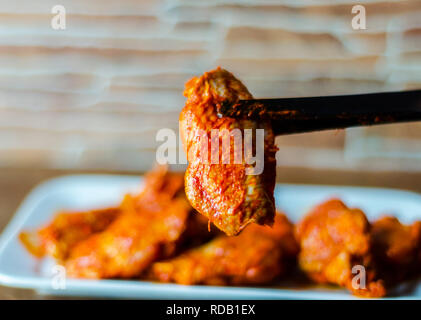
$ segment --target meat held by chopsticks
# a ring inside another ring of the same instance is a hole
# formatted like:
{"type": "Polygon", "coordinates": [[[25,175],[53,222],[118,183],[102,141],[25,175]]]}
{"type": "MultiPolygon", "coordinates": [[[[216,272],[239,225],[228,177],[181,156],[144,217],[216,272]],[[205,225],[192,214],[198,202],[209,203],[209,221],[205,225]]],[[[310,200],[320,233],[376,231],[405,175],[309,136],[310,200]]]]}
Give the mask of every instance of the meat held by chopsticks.
{"type": "Polygon", "coordinates": [[[187,198],[195,209],[204,215],[220,229],[228,235],[236,235],[249,224],[254,222],[260,224],[272,225],[275,213],[275,209],[273,193],[275,184],[275,169],[276,165],[275,154],[277,149],[274,143],[274,136],[270,123],[265,121],[240,120],[218,116],[218,111],[224,103],[231,103],[241,99],[251,99],[252,97],[245,86],[228,71],[218,68],[188,81],[184,93],[188,100],[180,115],[180,130],[184,148],[188,156],[189,163],[185,176],[185,186],[187,198]],[[263,172],[256,174],[249,174],[254,165],[246,162],[244,157],[235,163],[236,156],[243,155],[243,143],[240,147],[231,141],[229,150],[223,148],[223,131],[231,132],[235,129],[239,130],[244,139],[244,129],[252,129],[255,134],[257,129],[264,129],[264,151],[263,172]],[[212,145],[212,130],[219,130],[219,144],[217,150],[217,162],[213,161],[214,154],[210,152],[203,157],[203,145],[201,139],[205,138],[205,145],[212,145]],[[222,159],[230,159],[229,163],[222,161],[222,159]]]}
{"type": "Polygon", "coordinates": [[[284,215],[277,214],[273,228],[255,225],[249,227],[236,237],[219,236],[210,242],[199,247],[192,249],[177,257],[170,260],[153,263],[151,270],[151,278],[159,281],[183,284],[237,285],[256,284],[267,284],[286,272],[294,264],[298,249],[298,245],[294,238],[293,227],[284,215]]]}
{"type": "Polygon", "coordinates": [[[328,283],[335,284],[349,289],[353,294],[368,297],[380,297],[386,294],[384,283],[379,277],[371,251],[371,244],[370,225],[364,213],[358,209],[350,209],[340,200],[333,199],[316,207],[297,225],[296,232],[301,248],[298,260],[300,269],[306,273],[312,280],[318,283],[328,283]],[[356,274],[353,273],[353,266],[363,266],[365,273],[365,284],[354,282],[356,274]]]}

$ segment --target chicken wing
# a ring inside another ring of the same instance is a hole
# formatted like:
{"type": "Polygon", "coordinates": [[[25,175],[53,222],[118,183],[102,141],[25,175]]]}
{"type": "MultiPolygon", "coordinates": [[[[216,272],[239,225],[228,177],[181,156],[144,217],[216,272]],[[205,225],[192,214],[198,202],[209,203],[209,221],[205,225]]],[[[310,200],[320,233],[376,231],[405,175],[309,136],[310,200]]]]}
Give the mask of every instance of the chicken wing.
{"type": "Polygon", "coordinates": [[[106,208],[108,209],[95,210],[84,212],[62,212],[56,215],[52,222],[46,226],[35,232],[29,231],[22,232],[19,236],[20,240],[24,244],[28,251],[37,257],[41,257],[48,255],[60,261],[65,260],[68,256],[71,249],[79,242],[86,239],[96,233],[105,230],[120,213],[120,208],[106,208]]]}
{"type": "Polygon", "coordinates": [[[373,223],[372,227],[373,253],[376,260],[381,269],[382,277],[387,280],[388,285],[393,285],[399,282],[420,274],[421,260],[421,222],[417,221],[411,225],[404,225],[395,217],[386,216],[381,218],[373,223]]]}
{"type": "Polygon", "coordinates": [[[144,209],[138,211],[133,198],[126,196],[125,203],[125,211],[104,231],[78,243],[71,251],[65,265],[69,276],[81,278],[130,278],[138,275],[155,260],[162,256],[169,256],[174,253],[176,243],[184,230],[190,208],[184,200],[177,199],[155,211],[144,209]]]}
{"type": "Polygon", "coordinates": [[[275,155],[277,149],[274,143],[274,135],[269,122],[257,122],[249,120],[239,120],[218,116],[218,110],[225,102],[234,102],[240,99],[248,99],[253,98],[245,86],[230,73],[225,70],[219,68],[204,74],[200,77],[196,77],[187,82],[184,94],[188,99],[180,115],[180,130],[184,148],[188,156],[189,163],[185,176],[185,188],[187,197],[192,206],[228,235],[236,235],[250,223],[254,222],[269,225],[273,223],[275,212],[273,192],[275,183],[275,168],[276,164],[275,155]],[[249,170],[255,167],[247,162],[243,156],[243,144],[238,149],[238,143],[233,142],[229,134],[238,131],[243,138],[245,129],[251,129],[255,134],[257,129],[264,129],[264,165],[263,172],[259,174],[249,174],[249,170]],[[227,133],[230,140],[230,149],[223,148],[223,138],[227,133]],[[212,138],[213,130],[218,130],[217,140],[212,138]],[[203,155],[203,150],[207,150],[209,144],[211,152],[203,155]],[[220,142],[215,147],[215,140],[220,142]],[[235,161],[240,154],[240,161],[235,161]]]}
{"type": "Polygon", "coordinates": [[[191,250],[171,260],[154,263],[151,269],[152,279],[167,282],[175,282],[181,284],[239,285],[252,284],[266,284],[283,274],[293,265],[298,251],[298,245],[295,240],[292,225],[284,215],[277,214],[273,228],[255,225],[249,227],[236,237],[221,236],[202,246],[191,250]]]}
{"type": "Polygon", "coordinates": [[[339,200],[333,199],[316,207],[297,225],[296,232],[301,248],[299,256],[299,266],[311,279],[318,283],[331,283],[348,288],[353,294],[369,297],[383,297],[386,293],[383,281],[378,279],[371,251],[370,225],[364,213],[358,209],[349,209],[339,200]],[[365,284],[352,279],[363,271],[365,272],[365,284]],[[353,274],[353,266],[362,267],[365,269],[356,269],[353,274]]]}
{"type": "Polygon", "coordinates": [[[148,175],[144,189],[140,195],[135,197],[127,195],[121,206],[121,213],[109,227],[102,232],[98,233],[79,243],[70,251],[69,257],[65,264],[68,275],[72,277],[85,278],[129,278],[139,276],[153,261],[171,256],[177,252],[177,248],[182,244],[187,234],[190,234],[189,228],[199,230],[203,237],[207,237],[206,223],[196,219],[191,207],[185,198],[183,190],[183,175],[169,173],[164,169],[159,169],[148,175]]]}

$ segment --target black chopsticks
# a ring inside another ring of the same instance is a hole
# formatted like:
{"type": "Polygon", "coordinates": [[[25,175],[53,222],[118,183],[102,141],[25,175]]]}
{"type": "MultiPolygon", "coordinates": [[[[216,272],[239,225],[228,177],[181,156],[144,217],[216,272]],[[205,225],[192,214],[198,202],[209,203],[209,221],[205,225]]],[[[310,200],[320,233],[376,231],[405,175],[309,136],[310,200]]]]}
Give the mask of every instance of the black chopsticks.
{"type": "Polygon", "coordinates": [[[223,104],[219,110],[220,115],[237,118],[260,119],[270,120],[276,135],[288,134],[333,129],[341,129],[350,127],[402,122],[421,121],[421,90],[414,90],[410,91],[375,93],[352,95],[327,96],[296,98],[241,100],[234,104],[223,104]]]}

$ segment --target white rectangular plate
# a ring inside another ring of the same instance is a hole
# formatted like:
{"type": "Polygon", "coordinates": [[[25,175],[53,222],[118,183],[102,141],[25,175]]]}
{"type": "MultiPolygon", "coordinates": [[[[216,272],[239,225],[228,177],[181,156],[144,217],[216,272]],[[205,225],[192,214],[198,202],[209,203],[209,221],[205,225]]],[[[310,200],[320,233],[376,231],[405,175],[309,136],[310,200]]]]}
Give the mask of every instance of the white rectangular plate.
{"type": "MultiPolygon", "coordinates": [[[[140,191],[142,179],[138,177],[105,175],[78,175],[57,178],[44,183],[35,188],[25,200],[0,238],[0,284],[7,286],[34,289],[44,294],[101,297],[167,299],[355,299],[346,290],[317,286],[306,288],[300,288],[289,285],[278,287],[242,287],[188,286],[128,280],[86,280],[66,279],[65,289],[53,289],[54,275],[50,273],[52,261],[44,260],[40,261],[31,256],[19,242],[18,235],[21,230],[37,228],[49,221],[57,210],[64,209],[83,210],[117,205],[125,193],[134,193],[140,191]]],[[[347,205],[363,209],[371,221],[383,214],[394,214],[406,224],[421,218],[421,195],[405,191],[387,189],[333,186],[278,184],[275,191],[275,197],[278,208],[288,214],[292,221],[297,222],[310,207],[332,197],[340,197],[347,205]]],[[[421,284],[410,292],[398,297],[408,299],[421,299],[421,284]]]]}

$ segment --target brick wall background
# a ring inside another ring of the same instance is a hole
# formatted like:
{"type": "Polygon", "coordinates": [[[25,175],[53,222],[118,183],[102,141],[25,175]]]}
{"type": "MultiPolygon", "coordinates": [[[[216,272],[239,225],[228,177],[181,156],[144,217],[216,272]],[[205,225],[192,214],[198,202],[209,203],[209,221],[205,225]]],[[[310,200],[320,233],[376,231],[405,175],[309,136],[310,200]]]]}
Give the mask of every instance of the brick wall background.
{"type": "MultiPolygon", "coordinates": [[[[243,80],[255,97],[300,96],[398,90],[421,87],[421,0],[400,1],[302,0],[122,0],[118,1],[104,0],[0,0],[0,166],[33,166],[63,168],[84,168],[130,170],[146,170],[155,162],[156,131],[164,127],[178,129],[178,115],[184,103],[182,93],[184,82],[193,76],[219,65],[231,71],[243,80]],[[367,29],[356,31],[351,28],[351,9],[354,4],[365,4],[367,15],[367,29]],[[58,31],[51,28],[51,7],[62,4],[67,10],[67,29],[58,31]]],[[[279,137],[278,165],[363,170],[421,170],[421,124],[407,124],[279,137]]]]}

